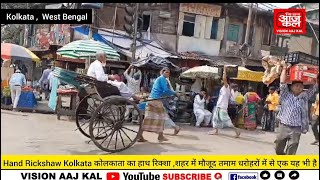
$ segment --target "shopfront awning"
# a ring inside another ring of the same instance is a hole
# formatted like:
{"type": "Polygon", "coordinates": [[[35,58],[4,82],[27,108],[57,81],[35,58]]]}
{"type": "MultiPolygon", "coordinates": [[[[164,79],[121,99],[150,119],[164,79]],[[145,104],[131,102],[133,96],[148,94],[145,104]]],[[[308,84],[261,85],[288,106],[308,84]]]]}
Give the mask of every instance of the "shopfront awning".
{"type": "Polygon", "coordinates": [[[264,74],[263,72],[252,71],[244,67],[240,67],[239,65],[238,70],[238,74],[237,78],[232,78],[236,80],[241,80],[257,82],[262,82],[262,81],[264,74]]]}
{"type": "MultiPolygon", "coordinates": [[[[111,29],[106,29],[102,30],[97,31],[103,38],[105,40],[113,44],[119,48],[120,53],[121,53],[128,57],[132,57],[132,52],[131,54],[130,48],[132,43],[132,39],[127,37],[126,33],[124,31],[116,30],[113,34],[111,29]]],[[[140,39],[142,40],[137,40],[136,53],[136,59],[144,59],[148,57],[152,54],[155,56],[161,57],[162,58],[166,58],[171,56],[173,55],[160,46],[157,42],[150,40],[140,39]]]]}
{"type": "MultiPolygon", "coordinates": [[[[118,30],[106,29],[100,28],[98,32],[97,33],[93,33],[93,38],[98,41],[104,42],[112,47],[117,51],[125,56],[130,57],[131,59],[132,55],[130,48],[132,43],[132,39],[128,37],[124,31],[118,30]]],[[[137,41],[136,52],[136,59],[143,59],[147,58],[151,55],[152,55],[163,58],[171,57],[173,55],[172,54],[163,48],[156,42],[155,41],[142,39],[137,41]]],[[[79,26],[78,27],[74,27],[75,33],[77,33],[79,37],[83,38],[87,38],[87,36],[89,33],[89,27],[79,26]]]]}
{"type": "Polygon", "coordinates": [[[133,63],[134,66],[139,67],[154,69],[162,69],[164,67],[168,67],[172,70],[175,71],[180,71],[181,69],[173,63],[168,60],[167,59],[156,56],[150,56],[146,58],[133,63]]]}

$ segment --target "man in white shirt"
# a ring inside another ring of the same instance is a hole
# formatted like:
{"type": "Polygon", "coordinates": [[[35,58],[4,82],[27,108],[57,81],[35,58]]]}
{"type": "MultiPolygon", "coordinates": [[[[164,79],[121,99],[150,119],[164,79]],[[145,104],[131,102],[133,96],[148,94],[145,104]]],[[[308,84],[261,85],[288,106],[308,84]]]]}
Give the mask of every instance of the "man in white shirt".
{"type": "Polygon", "coordinates": [[[134,70],[132,65],[130,65],[128,69],[124,72],[124,75],[127,80],[127,84],[129,88],[132,92],[136,94],[140,92],[140,86],[142,78],[142,74],[140,70],[137,71],[139,72],[133,73],[134,70]],[[127,72],[131,71],[130,72],[130,73],[127,72]]]}
{"type": "Polygon", "coordinates": [[[104,81],[118,88],[122,97],[129,98],[127,99],[132,98],[135,100],[139,100],[139,98],[133,94],[133,92],[122,82],[114,81],[114,79],[113,75],[109,75],[105,74],[103,67],[104,66],[106,65],[107,58],[105,52],[103,51],[98,51],[96,54],[96,60],[90,64],[89,69],[88,67],[87,75],[96,79],[99,81],[104,81]]]}
{"type": "Polygon", "coordinates": [[[205,104],[208,103],[209,97],[205,89],[202,89],[200,93],[196,95],[194,100],[193,107],[194,113],[196,117],[196,127],[200,127],[201,124],[204,120],[204,126],[208,126],[210,122],[210,120],[212,113],[206,109],[205,108],[205,104]]]}
{"type": "Polygon", "coordinates": [[[240,137],[240,133],[239,129],[234,126],[231,119],[228,114],[228,107],[230,99],[233,99],[230,86],[230,81],[227,77],[226,72],[226,66],[224,67],[223,76],[223,85],[220,91],[216,107],[214,108],[212,122],[214,131],[209,133],[211,135],[218,134],[218,129],[223,129],[221,128],[228,127],[233,128],[236,134],[236,138],[240,137]]]}
{"type": "MultiPolygon", "coordinates": [[[[130,65],[126,71],[125,70],[124,75],[127,80],[127,85],[130,90],[135,94],[138,95],[136,94],[140,93],[140,87],[142,76],[141,72],[139,69],[138,72],[134,74],[134,70],[132,65],[130,65]],[[130,72],[130,73],[127,72],[131,71],[130,72]]],[[[133,117],[138,117],[138,115],[137,111],[133,111],[133,115],[132,122],[135,123],[140,123],[136,120],[138,119],[133,117]]],[[[132,113],[133,106],[128,106],[125,113],[125,116],[128,116],[131,111],[132,113]]]]}

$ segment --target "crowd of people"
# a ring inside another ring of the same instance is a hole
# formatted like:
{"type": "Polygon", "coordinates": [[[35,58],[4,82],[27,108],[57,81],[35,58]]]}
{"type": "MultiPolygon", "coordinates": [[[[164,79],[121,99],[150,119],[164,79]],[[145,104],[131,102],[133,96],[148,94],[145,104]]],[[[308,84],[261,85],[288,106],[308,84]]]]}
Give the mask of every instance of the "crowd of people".
{"type": "MultiPolygon", "coordinates": [[[[168,104],[167,99],[162,97],[176,97],[180,94],[175,92],[170,82],[170,68],[163,68],[158,77],[154,82],[149,93],[148,87],[141,87],[142,72],[131,65],[123,74],[127,81],[127,85],[123,82],[114,74],[106,74],[104,68],[108,59],[104,51],[100,51],[96,53],[96,60],[89,65],[87,75],[100,81],[105,82],[117,88],[121,96],[139,102],[152,99],[145,104],[144,118],[142,122],[142,131],[145,131],[158,133],[158,138],[159,142],[168,141],[163,132],[165,128],[173,128],[175,136],[182,129],[173,122],[168,113],[168,104]]],[[[319,78],[309,90],[305,91],[303,83],[298,81],[288,85],[286,82],[287,69],[291,67],[286,64],[282,64],[283,68],[280,79],[280,86],[278,90],[274,86],[269,87],[269,93],[265,101],[264,112],[261,122],[262,130],[267,131],[275,131],[275,127],[279,124],[279,133],[275,142],[277,154],[296,154],[301,134],[307,133],[309,126],[309,109],[308,105],[311,98],[318,90],[318,82],[319,78]]],[[[237,84],[233,83],[227,76],[225,66],[222,81],[222,85],[215,89],[213,96],[210,97],[206,89],[201,87],[201,83],[193,86],[193,111],[196,121],[196,127],[209,126],[213,128],[209,135],[217,135],[222,128],[233,128],[236,138],[240,137],[241,132],[237,125],[242,116],[244,128],[251,130],[256,129],[258,120],[257,113],[258,105],[262,100],[253,88],[249,87],[247,92],[243,95],[239,92],[237,84]],[[208,105],[213,99],[214,103],[209,106],[208,105]]],[[[10,80],[10,86],[14,109],[16,108],[22,86],[26,84],[25,76],[20,69],[16,69],[10,80]]],[[[319,92],[310,112],[311,122],[315,140],[312,144],[319,145],[319,92]]],[[[49,97],[50,88],[50,80],[53,76],[53,67],[49,66],[44,72],[39,82],[46,95],[45,99],[49,97]]],[[[144,137],[142,132],[138,141],[143,142],[147,141],[144,137]]],[[[133,118],[138,114],[132,114],[133,118]]]]}
{"type": "MultiPolygon", "coordinates": [[[[299,143],[300,135],[308,130],[309,117],[308,112],[308,102],[311,97],[317,90],[317,85],[312,86],[308,91],[303,91],[303,82],[294,82],[290,85],[286,84],[286,78],[287,68],[285,64],[281,76],[280,95],[277,91],[276,87],[269,87],[269,94],[265,100],[264,113],[261,123],[262,130],[267,131],[274,131],[278,121],[279,124],[279,134],[276,141],[276,154],[295,154],[299,143]],[[288,149],[284,150],[286,144],[288,149]]],[[[212,126],[213,130],[210,134],[218,134],[219,130],[226,127],[234,129],[236,137],[240,137],[240,129],[237,128],[234,120],[238,113],[238,109],[229,111],[236,105],[242,104],[242,113],[244,121],[244,127],[249,130],[257,128],[257,118],[256,113],[258,104],[261,99],[254,89],[249,87],[247,92],[243,95],[239,92],[237,84],[232,84],[226,73],[223,73],[223,83],[216,96],[216,104],[213,105],[213,109],[206,109],[208,103],[211,97],[207,95],[207,89],[201,88],[199,93],[194,93],[193,111],[196,118],[196,127],[207,126],[212,126]]],[[[159,98],[167,96],[179,96],[173,89],[169,80],[170,72],[170,68],[164,68],[154,83],[148,98],[155,100],[146,103],[145,114],[142,126],[142,131],[158,132],[158,139],[160,142],[169,140],[164,137],[163,131],[167,124],[171,125],[175,130],[175,135],[181,130],[170,118],[165,106],[166,102],[159,98]]],[[[128,72],[134,68],[131,65],[124,74],[127,79],[128,86],[115,84],[113,80],[107,82],[113,84],[118,87],[123,96],[125,91],[135,92],[128,96],[134,98],[134,94],[140,93],[141,73],[136,74],[129,76],[128,72]]],[[[312,129],[314,132],[316,141],[312,144],[318,144],[319,140],[317,127],[319,123],[318,100],[320,99],[317,97],[312,115],[312,129]]],[[[88,71],[88,75],[102,80],[113,79],[107,75],[99,71],[88,71]],[[104,78],[99,77],[104,75],[104,78]]],[[[103,52],[97,55],[97,62],[94,62],[91,66],[95,64],[101,64],[99,69],[102,69],[102,64],[105,64],[106,56],[103,52]]],[[[145,142],[146,140],[142,134],[139,138],[139,142],[145,142]]],[[[136,96],[139,100],[142,96],[136,96]]],[[[117,82],[121,84],[124,82],[117,82]]]]}

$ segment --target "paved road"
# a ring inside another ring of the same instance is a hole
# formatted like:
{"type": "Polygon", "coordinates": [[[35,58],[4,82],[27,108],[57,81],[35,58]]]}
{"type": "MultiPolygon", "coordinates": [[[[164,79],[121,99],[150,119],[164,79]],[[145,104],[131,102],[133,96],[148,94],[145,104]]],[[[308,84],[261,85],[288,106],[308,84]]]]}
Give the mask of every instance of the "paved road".
{"type": "MultiPolygon", "coordinates": [[[[76,124],[67,120],[57,120],[55,115],[50,115],[31,113],[24,113],[1,110],[1,153],[4,154],[105,154],[105,152],[101,151],[91,142],[88,145],[88,139],[77,131],[73,131],[76,129],[76,124]]],[[[242,131],[241,138],[237,139],[234,138],[234,132],[230,130],[223,130],[219,136],[209,136],[208,132],[211,128],[197,128],[186,125],[182,125],[183,129],[178,136],[166,136],[171,140],[165,143],[158,143],[156,134],[150,133],[145,133],[145,137],[150,141],[146,143],[137,143],[132,147],[117,154],[274,154],[274,146],[273,142],[277,133],[267,133],[259,130],[253,131],[242,131]]],[[[301,137],[300,145],[298,150],[298,154],[319,154],[319,146],[313,146],[309,143],[313,141],[313,135],[309,133],[301,137]]],[[[165,133],[170,134],[173,130],[166,130],[165,133]]]]}

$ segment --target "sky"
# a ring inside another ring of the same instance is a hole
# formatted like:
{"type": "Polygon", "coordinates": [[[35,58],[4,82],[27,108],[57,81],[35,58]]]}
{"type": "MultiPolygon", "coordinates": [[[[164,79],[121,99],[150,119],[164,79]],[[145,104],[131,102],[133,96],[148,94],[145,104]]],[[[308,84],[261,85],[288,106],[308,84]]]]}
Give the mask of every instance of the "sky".
{"type": "Polygon", "coordinates": [[[293,6],[299,3],[269,3],[271,4],[278,7],[283,8],[288,8],[293,6]]]}
{"type": "MultiPolygon", "coordinates": [[[[259,9],[270,10],[276,8],[289,8],[295,5],[300,4],[298,3],[259,3],[258,2],[259,6],[258,5],[259,9]],[[276,7],[273,7],[274,6],[276,7]]],[[[241,3],[244,4],[248,5],[248,3],[241,3]]]]}

